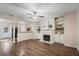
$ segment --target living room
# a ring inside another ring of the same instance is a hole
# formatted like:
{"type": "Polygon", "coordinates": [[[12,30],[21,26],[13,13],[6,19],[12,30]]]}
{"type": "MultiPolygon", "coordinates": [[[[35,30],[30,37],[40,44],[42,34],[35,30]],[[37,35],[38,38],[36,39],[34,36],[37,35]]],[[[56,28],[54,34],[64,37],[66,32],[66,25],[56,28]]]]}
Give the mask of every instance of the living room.
{"type": "Polygon", "coordinates": [[[24,56],[30,55],[37,56],[35,55],[41,56],[39,55],[43,56],[44,54],[44,56],[48,55],[51,56],[56,55],[54,56],[63,55],[61,56],[66,55],[64,56],[69,55],[73,55],[78,56],[79,54],[79,30],[78,32],[79,28],[79,4],[77,3],[65,3],[67,4],[63,3],[18,3],[20,4],[16,3],[9,3],[11,4],[5,3],[6,4],[2,3],[4,4],[0,4],[0,10],[1,8],[0,13],[0,42],[1,46],[4,46],[0,49],[2,49],[0,52],[1,52],[0,55],[17,55],[21,56],[26,55],[24,56]],[[6,47],[9,46],[11,47],[6,47]],[[10,50],[11,48],[11,52],[10,50]],[[12,48],[13,47],[15,48],[12,48]],[[52,52],[49,52],[50,51],[52,52]]]}

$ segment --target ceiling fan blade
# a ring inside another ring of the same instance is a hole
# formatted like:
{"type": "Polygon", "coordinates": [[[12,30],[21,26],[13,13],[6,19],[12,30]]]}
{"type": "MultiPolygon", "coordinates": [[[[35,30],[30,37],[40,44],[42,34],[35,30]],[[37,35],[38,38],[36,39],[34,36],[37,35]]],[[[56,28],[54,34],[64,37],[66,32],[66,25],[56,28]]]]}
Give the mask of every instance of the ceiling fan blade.
{"type": "Polygon", "coordinates": [[[10,16],[15,16],[9,13],[7,14],[10,16]]]}
{"type": "Polygon", "coordinates": [[[44,18],[44,16],[40,16],[38,17],[44,18]]]}
{"type": "Polygon", "coordinates": [[[28,13],[27,15],[33,15],[29,13],[28,13]]]}
{"type": "Polygon", "coordinates": [[[34,14],[32,15],[37,15],[37,12],[35,11],[30,11],[34,14]]]}

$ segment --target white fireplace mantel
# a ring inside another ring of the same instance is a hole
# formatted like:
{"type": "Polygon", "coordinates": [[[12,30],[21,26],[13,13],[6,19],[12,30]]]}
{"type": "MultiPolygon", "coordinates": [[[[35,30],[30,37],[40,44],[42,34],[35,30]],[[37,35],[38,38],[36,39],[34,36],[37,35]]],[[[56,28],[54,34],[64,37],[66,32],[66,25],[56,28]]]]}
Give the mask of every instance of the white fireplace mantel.
{"type": "Polygon", "coordinates": [[[54,43],[54,31],[50,30],[42,30],[41,33],[41,40],[39,41],[51,44],[54,43]],[[50,35],[50,41],[44,41],[43,36],[44,35],[50,35]]]}

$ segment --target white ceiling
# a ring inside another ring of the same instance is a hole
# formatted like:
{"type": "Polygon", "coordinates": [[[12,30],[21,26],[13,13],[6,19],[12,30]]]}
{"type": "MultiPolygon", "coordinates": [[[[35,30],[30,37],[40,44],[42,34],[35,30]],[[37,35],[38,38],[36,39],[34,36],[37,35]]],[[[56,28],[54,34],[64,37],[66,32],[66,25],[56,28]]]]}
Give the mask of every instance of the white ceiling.
{"type": "Polygon", "coordinates": [[[9,14],[13,16],[23,20],[27,20],[27,13],[30,13],[30,11],[37,11],[39,15],[43,15],[43,16],[47,17],[60,16],[69,12],[75,11],[78,7],[79,9],[79,4],[77,3],[23,3],[25,4],[21,3],[4,3],[6,4],[1,3],[0,6],[0,14],[4,14],[2,15],[6,14],[9,15],[9,14]]]}

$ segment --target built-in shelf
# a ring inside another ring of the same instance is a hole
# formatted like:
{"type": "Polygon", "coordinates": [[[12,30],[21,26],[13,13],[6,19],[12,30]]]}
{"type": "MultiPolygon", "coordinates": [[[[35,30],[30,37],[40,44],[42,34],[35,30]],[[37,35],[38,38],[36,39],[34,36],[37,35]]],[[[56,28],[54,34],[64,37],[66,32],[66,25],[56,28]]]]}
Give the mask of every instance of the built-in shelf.
{"type": "Polygon", "coordinates": [[[58,20],[59,18],[55,21],[65,21],[63,20],[58,20]]]}
{"type": "Polygon", "coordinates": [[[58,17],[54,18],[55,20],[55,34],[59,33],[63,33],[64,35],[64,17],[58,17]]]}

